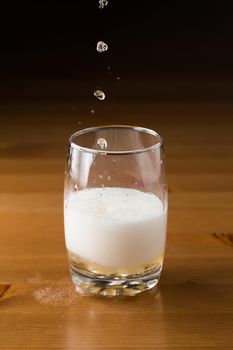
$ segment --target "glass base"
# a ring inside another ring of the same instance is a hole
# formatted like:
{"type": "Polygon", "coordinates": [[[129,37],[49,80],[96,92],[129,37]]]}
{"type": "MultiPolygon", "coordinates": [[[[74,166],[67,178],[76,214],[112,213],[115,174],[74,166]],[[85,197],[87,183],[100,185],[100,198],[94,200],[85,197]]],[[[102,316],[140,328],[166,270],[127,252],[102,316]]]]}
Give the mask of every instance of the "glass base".
{"type": "Polygon", "coordinates": [[[104,296],[108,297],[119,296],[134,296],[140,293],[151,289],[156,286],[159,280],[162,268],[162,265],[157,271],[152,274],[138,277],[130,278],[112,279],[92,277],[86,275],[75,270],[71,269],[72,280],[75,285],[77,292],[87,295],[104,296]]]}

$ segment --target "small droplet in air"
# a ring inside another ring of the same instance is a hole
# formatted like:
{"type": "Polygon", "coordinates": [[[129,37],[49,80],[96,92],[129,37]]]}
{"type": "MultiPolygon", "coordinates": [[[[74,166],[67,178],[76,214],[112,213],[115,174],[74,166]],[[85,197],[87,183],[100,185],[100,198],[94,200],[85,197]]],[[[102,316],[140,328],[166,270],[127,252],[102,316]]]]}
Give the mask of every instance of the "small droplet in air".
{"type": "Polygon", "coordinates": [[[108,65],[107,70],[110,70],[112,68],[109,66],[108,65]]]}
{"type": "Polygon", "coordinates": [[[112,163],[113,161],[113,164],[116,164],[116,159],[113,159],[112,163]]]}
{"type": "Polygon", "coordinates": [[[105,42],[101,41],[100,40],[97,44],[96,50],[100,53],[104,52],[108,50],[108,46],[105,42]]]}
{"type": "Polygon", "coordinates": [[[122,79],[118,76],[115,78],[118,80],[122,79]]]}
{"type": "Polygon", "coordinates": [[[94,114],[95,112],[93,108],[91,111],[91,114],[94,114]]]}
{"type": "Polygon", "coordinates": [[[104,92],[100,90],[96,90],[94,93],[94,96],[98,98],[100,100],[104,100],[105,98],[105,93],[104,92]]]}
{"type": "Polygon", "coordinates": [[[72,110],[75,111],[76,111],[76,107],[73,107],[72,110]]]}
{"type": "Polygon", "coordinates": [[[103,180],[103,175],[101,174],[97,177],[99,177],[99,179],[103,180]]]}
{"type": "Polygon", "coordinates": [[[78,124],[81,125],[83,123],[80,121],[78,121],[78,124]]]}
{"type": "Polygon", "coordinates": [[[106,139],[102,138],[99,138],[97,141],[97,146],[102,150],[103,150],[107,149],[107,145],[108,147],[106,139]]]}
{"type": "Polygon", "coordinates": [[[111,176],[108,176],[107,179],[109,182],[111,180],[111,176]]]}
{"type": "Polygon", "coordinates": [[[102,9],[106,6],[108,5],[108,0],[99,0],[99,8],[102,9]]]}
{"type": "Polygon", "coordinates": [[[135,182],[134,185],[137,186],[138,184],[139,183],[135,182]]]}
{"type": "Polygon", "coordinates": [[[78,188],[77,184],[74,186],[76,192],[78,189],[78,188]]]}

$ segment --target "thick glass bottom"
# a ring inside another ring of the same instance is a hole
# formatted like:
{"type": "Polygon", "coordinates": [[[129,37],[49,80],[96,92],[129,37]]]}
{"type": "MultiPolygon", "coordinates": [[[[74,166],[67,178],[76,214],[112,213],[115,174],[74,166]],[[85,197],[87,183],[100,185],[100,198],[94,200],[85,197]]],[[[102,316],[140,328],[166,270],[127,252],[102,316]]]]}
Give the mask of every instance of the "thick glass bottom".
{"type": "Polygon", "coordinates": [[[82,294],[89,295],[105,296],[109,297],[118,296],[134,296],[147,290],[151,289],[156,286],[158,282],[160,277],[161,269],[155,273],[142,277],[126,279],[111,279],[97,278],[84,275],[75,271],[71,269],[72,279],[77,291],[82,294]]]}
{"type": "Polygon", "coordinates": [[[78,292],[82,294],[89,295],[107,296],[110,297],[123,295],[126,296],[133,296],[150,289],[156,286],[159,280],[162,268],[162,256],[154,260],[149,264],[143,265],[133,269],[119,269],[105,268],[102,266],[98,265],[79,257],[73,253],[69,251],[70,268],[73,282],[78,292]]]}

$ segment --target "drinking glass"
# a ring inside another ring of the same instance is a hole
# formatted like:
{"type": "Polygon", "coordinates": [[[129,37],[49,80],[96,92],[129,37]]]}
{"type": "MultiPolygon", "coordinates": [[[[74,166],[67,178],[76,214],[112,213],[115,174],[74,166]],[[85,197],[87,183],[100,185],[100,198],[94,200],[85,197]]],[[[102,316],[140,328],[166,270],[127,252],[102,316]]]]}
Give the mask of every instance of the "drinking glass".
{"type": "Polygon", "coordinates": [[[118,125],[109,125],[84,129],[71,135],[69,141],[69,150],[65,180],[64,205],[65,239],[72,279],[78,291],[85,294],[111,296],[120,295],[128,295],[132,296],[154,287],[158,282],[162,270],[166,238],[167,212],[167,187],[165,177],[164,153],[161,136],[155,131],[141,127],[118,125]]]}

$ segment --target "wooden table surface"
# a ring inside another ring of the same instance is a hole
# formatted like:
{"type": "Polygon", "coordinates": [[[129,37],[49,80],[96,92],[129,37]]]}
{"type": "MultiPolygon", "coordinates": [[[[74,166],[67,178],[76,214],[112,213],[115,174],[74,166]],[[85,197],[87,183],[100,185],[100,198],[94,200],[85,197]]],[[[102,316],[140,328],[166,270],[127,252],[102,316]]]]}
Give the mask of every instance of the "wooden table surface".
{"type": "Polygon", "coordinates": [[[73,110],[73,104],[57,102],[53,104],[36,102],[30,103],[4,104],[1,109],[0,148],[0,349],[157,349],[161,350],[170,349],[233,349],[233,132],[232,105],[227,103],[162,103],[116,106],[104,104],[94,115],[90,115],[90,108],[84,104],[73,110]],[[63,215],[62,211],[64,167],[68,135],[79,128],[110,123],[124,123],[151,127],[163,135],[166,149],[169,186],[169,215],[168,236],[164,269],[158,289],[133,298],[101,299],[75,295],[70,280],[63,235],[63,215]]]}

